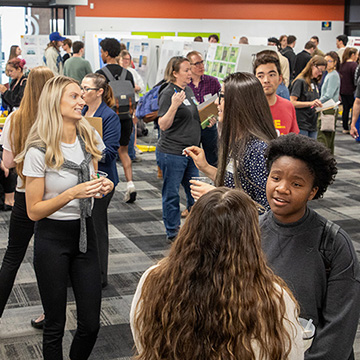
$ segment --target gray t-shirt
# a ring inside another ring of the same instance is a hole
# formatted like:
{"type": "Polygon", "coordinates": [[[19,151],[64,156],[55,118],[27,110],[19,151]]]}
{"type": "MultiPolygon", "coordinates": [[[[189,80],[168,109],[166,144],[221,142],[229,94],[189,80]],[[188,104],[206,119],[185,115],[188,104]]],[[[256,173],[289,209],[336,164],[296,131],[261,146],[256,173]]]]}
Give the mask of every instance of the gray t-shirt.
{"type": "MultiPolygon", "coordinates": [[[[317,85],[314,80],[311,83],[311,92],[309,89],[308,85],[304,79],[298,79],[292,84],[290,95],[298,98],[297,101],[309,102],[319,98],[319,94],[317,85]]],[[[307,107],[304,108],[296,108],[296,116],[298,124],[299,129],[307,131],[317,131],[317,115],[315,108],[307,107]]]]}
{"type": "MultiPolygon", "coordinates": [[[[158,150],[161,152],[177,155],[181,155],[184,148],[194,145],[199,146],[201,135],[200,119],[196,104],[196,99],[194,94],[190,87],[186,86],[185,91],[186,98],[179,107],[175,115],[173,123],[169,129],[162,131],[158,144],[158,150]]],[[[171,106],[171,99],[176,89],[177,92],[182,92],[181,88],[171,82],[160,94],[159,99],[159,107],[158,116],[161,117],[165,115],[171,106]]]]}

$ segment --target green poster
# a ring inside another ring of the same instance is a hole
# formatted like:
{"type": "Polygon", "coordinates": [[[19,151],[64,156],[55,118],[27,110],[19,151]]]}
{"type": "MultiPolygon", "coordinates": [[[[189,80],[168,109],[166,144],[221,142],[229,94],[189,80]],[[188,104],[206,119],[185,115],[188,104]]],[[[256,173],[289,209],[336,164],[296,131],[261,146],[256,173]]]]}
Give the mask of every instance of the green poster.
{"type": "Polygon", "coordinates": [[[226,72],[227,75],[231,74],[235,72],[235,66],[237,65],[232,64],[228,64],[226,72]]]}
{"type": "Polygon", "coordinates": [[[229,62],[234,63],[236,63],[238,56],[239,52],[239,48],[235,47],[231,47],[229,57],[229,62]]]}
{"type": "Polygon", "coordinates": [[[215,57],[215,60],[221,61],[222,59],[223,48],[225,47],[221,46],[217,46],[215,57]]]}
{"type": "Polygon", "coordinates": [[[223,63],[220,63],[219,67],[218,76],[217,76],[218,78],[223,80],[224,79],[226,74],[227,64],[223,63]]]}
{"type": "Polygon", "coordinates": [[[213,63],[210,61],[206,61],[205,64],[205,73],[207,74],[211,74],[212,68],[213,63]]]}
{"type": "Polygon", "coordinates": [[[217,77],[218,77],[218,74],[220,63],[213,63],[211,74],[212,76],[217,77]]]}
{"type": "Polygon", "coordinates": [[[230,55],[230,50],[231,48],[227,46],[224,46],[222,57],[222,61],[227,61],[225,62],[229,61],[230,55]]]}

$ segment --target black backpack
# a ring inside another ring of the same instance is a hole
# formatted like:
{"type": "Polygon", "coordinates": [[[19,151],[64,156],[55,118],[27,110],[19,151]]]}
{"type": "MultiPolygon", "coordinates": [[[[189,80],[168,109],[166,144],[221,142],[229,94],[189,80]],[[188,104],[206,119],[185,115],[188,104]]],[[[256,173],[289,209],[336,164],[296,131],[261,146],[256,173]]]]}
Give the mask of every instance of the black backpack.
{"type": "Polygon", "coordinates": [[[128,113],[132,114],[135,107],[135,91],[131,81],[125,79],[128,71],[123,67],[121,73],[120,78],[115,78],[108,68],[106,66],[101,69],[105,74],[109,81],[109,85],[110,85],[113,91],[115,100],[115,105],[114,109],[117,114],[128,114],[128,113]],[[129,110],[125,112],[120,112],[119,107],[128,107],[129,110]]]}
{"type": "Polygon", "coordinates": [[[334,250],[336,236],[340,228],[340,226],[336,224],[329,220],[328,219],[324,227],[319,248],[325,266],[326,276],[328,278],[330,274],[331,268],[331,262],[332,254],[334,250]]]}

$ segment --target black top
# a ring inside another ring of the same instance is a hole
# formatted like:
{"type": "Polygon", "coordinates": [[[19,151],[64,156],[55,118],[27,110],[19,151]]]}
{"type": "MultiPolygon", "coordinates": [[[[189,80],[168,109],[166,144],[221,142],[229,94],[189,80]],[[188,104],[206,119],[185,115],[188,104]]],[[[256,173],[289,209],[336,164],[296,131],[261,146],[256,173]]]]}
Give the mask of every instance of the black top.
{"type": "Polygon", "coordinates": [[[295,60],[296,56],[294,51],[292,47],[288,46],[286,48],[282,49],[281,54],[287,58],[289,62],[290,72],[290,81],[294,79],[293,75],[295,64],[295,60]]]}
{"type": "Polygon", "coordinates": [[[10,85],[9,90],[5,91],[2,95],[2,99],[6,105],[10,108],[9,112],[13,111],[14,106],[15,107],[19,107],[22,98],[26,84],[27,77],[23,76],[22,76],[17,84],[17,80],[13,80],[10,85]]]}
{"type": "Polygon", "coordinates": [[[360,309],[360,274],[359,263],[351,239],[345,231],[340,229],[335,238],[333,249],[326,256],[330,261],[330,272],[327,277],[325,262],[319,249],[324,228],[327,220],[311,209],[307,209],[304,217],[295,223],[285,224],[279,222],[271,211],[261,216],[260,223],[262,238],[262,248],[265,254],[269,265],[275,273],[284,280],[300,304],[300,316],[307,319],[312,319],[316,328],[315,337],[311,347],[305,354],[305,360],[346,360],[351,359],[352,348],[357,328],[360,309]]]}
{"type": "Polygon", "coordinates": [[[63,56],[62,61],[63,59],[63,63],[65,63],[65,61],[69,59],[71,56],[71,55],[67,53],[63,56]]]}
{"type": "MultiPolygon", "coordinates": [[[[304,79],[297,79],[292,85],[290,91],[290,95],[298,98],[297,101],[309,102],[319,98],[319,94],[317,85],[315,81],[311,81],[311,92],[308,85],[304,79]]],[[[316,113],[315,108],[307,107],[302,108],[296,108],[296,116],[299,129],[307,131],[317,131],[317,118],[318,114],[316,113]]]]}
{"type": "Polygon", "coordinates": [[[311,58],[311,57],[310,53],[305,50],[302,51],[296,55],[295,61],[293,78],[296,78],[301,72],[305,67],[308,62],[311,58]]]}
{"type": "MultiPolygon", "coordinates": [[[[124,68],[117,64],[110,64],[106,65],[107,69],[111,72],[115,79],[118,79],[122,73],[123,69],[124,68]]],[[[127,70],[126,78],[125,79],[131,82],[133,87],[135,88],[135,85],[133,77],[129,70],[128,72],[127,70]]],[[[127,106],[123,106],[119,107],[119,113],[125,113],[129,111],[129,107],[127,106]]],[[[110,81],[102,70],[103,69],[100,69],[95,72],[105,76],[105,77],[108,83],[110,81]]],[[[119,116],[122,120],[124,117],[124,119],[129,117],[129,115],[125,114],[120,114],[119,116]]]]}
{"type": "MultiPolygon", "coordinates": [[[[161,135],[158,144],[158,150],[162,152],[177,155],[181,155],[184,148],[194,145],[199,146],[201,135],[200,119],[196,104],[196,99],[193,92],[190,87],[186,86],[184,91],[185,91],[186,98],[179,107],[175,115],[173,123],[167,130],[161,131],[161,135]]],[[[159,105],[158,116],[161,117],[165,115],[171,106],[171,99],[175,91],[180,92],[184,90],[172,83],[169,83],[165,89],[159,94],[159,105]]]]}

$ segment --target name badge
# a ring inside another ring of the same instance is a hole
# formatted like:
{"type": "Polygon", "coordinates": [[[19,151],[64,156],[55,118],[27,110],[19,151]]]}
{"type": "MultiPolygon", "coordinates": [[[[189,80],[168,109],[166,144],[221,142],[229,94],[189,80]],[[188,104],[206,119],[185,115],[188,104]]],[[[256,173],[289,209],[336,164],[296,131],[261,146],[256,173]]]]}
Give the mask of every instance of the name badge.
{"type": "Polygon", "coordinates": [[[183,102],[184,105],[189,106],[191,105],[188,99],[185,99],[183,102]]]}
{"type": "Polygon", "coordinates": [[[195,96],[191,98],[195,105],[198,106],[199,104],[195,96]]]}
{"type": "Polygon", "coordinates": [[[204,96],[204,103],[206,101],[212,97],[212,94],[210,93],[205,95],[204,96]]]}

